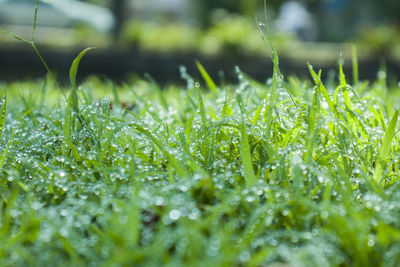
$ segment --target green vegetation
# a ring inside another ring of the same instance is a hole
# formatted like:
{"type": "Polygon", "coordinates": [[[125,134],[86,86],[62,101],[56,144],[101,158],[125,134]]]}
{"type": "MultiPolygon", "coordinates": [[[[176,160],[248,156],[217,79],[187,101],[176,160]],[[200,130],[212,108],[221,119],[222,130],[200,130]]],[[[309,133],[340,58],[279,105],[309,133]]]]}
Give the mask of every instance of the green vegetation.
{"type": "MultiPolygon", "coordinates": [[[[68,98],[60,88],[50,71],[47,79],[38,82],[5,84],[0,85],[6,96],[0,102],[0,266],[117,266],[134,265],[157,266],[260,266],[283,263],[288,266],[397,266],[400,261],[400,175],[398,116],[399,92],[388,89],[385,72],[381,71],[375,83],[358,82],[357,55],[353,57],[354,84],[349,84],[340,64],[338,81],[324,84],[321,79],[321,71],[317,72],[309,65],[312,82],[290,77],[286,80],[280,71],[278,55],[271,42],[274,74],[265,84],[256,82],[237,69],[239,83],[235,85],[219,85],[211,79],[204,66],[196,62],[205,86],[181,69],[182,76],[187,82],[186,88],[175,87],[161,88],[152,79],[119,86],[93,78],[78,87],[76,80],[79,62],[89,49],[83,50],[73,62],[70,69],[71,91],[68,98]]],[[[41,57],[33,41],[26,41],[41,57]]]]}
{"type": "MultiPolygon", "coordinates": [[[[310,66],[313,83],[291,77],[284,81],[276,64],[274,77],[265,84],[257,83],[238,70],[239,83],[234,86],[218,86],[209,77],[204,67],[197,64],[211,90],[207,90],[182,70],[188,84],[187,88],[170,87],[162,90],[153,82],[140,81],[129,85],[117,86],[92,78],[74,90],[68,104],[50,79],[41,82],[1,85],[7,96],[2,103],[0,157],[1,171],[0,196],[0,266],[46,265],[129,264],[184,266],[211,265],[215,266],[244,264],[254,266],[280,262],[318,266],[324,265],[361,266],[394,266],[400,261],[399,184],[399,138],[396,105],[400,96],[387,88],[384,75],[374,84],[360,83],[350,85],[340,69],[339,86],[324,86],[318,73],[310,66]]],[[[73,82],[77,64],[76,60],[70,75],[73,82]]]]}
{"type": "MultiPolygon", "coordinates": [[[[122,31],[120,43],[125,46],[136,47],[142,50],[167,52],[176,51],[197,52],[214,55],[222,54],[229,55],[235,54],[244,55],[254,54],[259,55],[265,53],[265,47],[260,39],[260,35],[254,18],[249,18],[236,14],[231,14],[221,11],[215,16],[216,18],[210,26],[206,29],[202,29],[191,26],[181,22],[166,23],[161,21],[144,22],[136,21],[127,22],[122,31]]],[[[283,49],[283,46],[287,47],[291,42],[295,41],[295,37],[285,34],[275,34],[274,39],[283,49]]]]}
{"type": "MultiPolygon", "coordinates": [[[[252,17],[245,17],[241,15],[219,12],[215,19],[208,28],[202,29],[191,26],[181,22],[166,23],[162,21],[129,21],[124,24],[119,42],[121,46],[129,48],[136,48],[143,51],[199,53],[207,55],[222,55],[261,56],[265,55],[265,47],[260,38],[260,34],[257,28],[256,20],[252,17]]],[[[389,58],[400,58],[400,32],[397,27],[383,26],[371,26],[344,40],[358,45],[360,58],[381,56],[389,58]]],[[[319,58],[325,62],[338,55],[338,51],[343,51],[345,57],[350,56],[351,52],[350,46],[338,43],[333,49],[326,46],[322,43],[302,42],[294,34],[286,33],[272,32],[273,38],[282,57],[300,58],[300,62],[313,58],[319,58]]]]}

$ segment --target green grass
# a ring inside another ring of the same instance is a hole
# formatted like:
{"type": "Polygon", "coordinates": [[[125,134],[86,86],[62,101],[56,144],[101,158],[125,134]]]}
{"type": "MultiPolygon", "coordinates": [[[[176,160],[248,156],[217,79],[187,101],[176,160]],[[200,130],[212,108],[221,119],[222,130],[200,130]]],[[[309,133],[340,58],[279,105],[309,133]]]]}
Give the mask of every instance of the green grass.
{"type": "Polygon", "coordinates": [[[1,100],[0,134],[0,266],[269,266],[397,266],[400,261],[400,180],[398,116],[399,88],[388,88],[385,71],[380,71],[377,81],[371,84],[359,82],[356,49],[353,58],[353,85],[349,84],[339,63],[337,84],[324,85],[321,74],[308,65],[312,82],[291,77],[286,80],[280,71],[278,55],[270,38],[263,41],[272,47],[271,59],[274,64],[274,76],[265,83],[256,82],[237,69],[239,81],[236,85],[216,85],[200,62],[195,62],[207,87],[194,79],[182,67],[182,76],[187,82],[187,88],[176,87],[162,88],[152,78],[121,86],[93,77],[79,87],[75,81],[80,60],[89,49],[82,51],[71,65],[70,75],[71,85],[69,98],[59,85],[35,46],[33,28],[32,41],[21,40],[31,45],[50,73],[47,79],[25,83],[0,84],[0,89],[7,95],[1,100]]]}
{"type": "Polygon", "coordinates": [[[257,266],[283,262],[291,266],[396,266],[400,260],[400,226],[399,137],[396,106],[400,98],[396,89],[389,90],[381,80],[371,84],[348,84],[339,66],[338,87],[325,87],[318,74],[310,67],[313,82],[291,78],[287,84],[280,73],[265,84],[258,83],[239,71],[240,81],[237,85],[218,86],[211,80],[203,67],[199,67],[210,90],[189,79],[187,88],[173,87],[161,89],[151,80],[119,86],[93,78],[78,87],[74,85],[77,109],[71,108],[71,100],[67,101],[51,79],[27,83],[2,84],[0,89],[8,94],[2,103],[0,154],[0,266],[125,265],[214,266],[244,265],[257,266]]]}

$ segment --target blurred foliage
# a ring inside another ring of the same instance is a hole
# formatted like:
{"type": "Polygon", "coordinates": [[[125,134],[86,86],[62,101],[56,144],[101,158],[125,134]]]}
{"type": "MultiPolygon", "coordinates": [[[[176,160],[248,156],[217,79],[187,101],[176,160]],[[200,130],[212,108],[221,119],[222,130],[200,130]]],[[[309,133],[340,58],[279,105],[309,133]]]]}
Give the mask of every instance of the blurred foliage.
{"type": "Polygon", "coordinates": [[[164,51],[164,52],[176,50],[192,50],[196,45],[200,33],[186,24],[177,22],[161,25],[155,22],[144,22],[132,21],[124,25],[121,38],[122,43],[132,46],[144,49],[153,50],[164,51]]]}
{"type": "Polygon", "coordinates": [[[234,53],[246,51],[255,52],[255,51],[264,50],[261,39],[261,34],[257,30],[255,21],[251,21],[240,15],[229,15],[227,16],[215,16],[219,18],[221,17],[224,19],[216,19],[212,21],[212,26],[205,32],[201,42],[202,44],[200,48],[203,52],[212,52],[217,53],[221,51],[224,51],[228,53],[234,53]]]}
{"type": "MultiPolygon", "coordinates": [[[[154,50],[167,52],[176,51],[200,52],[206,54],[232,54],[236,53],[243,54],[256,54],[265,53],[266,49],[261,37],[261,34],[256,24],[256,21],[237,14],[232,14],[221,11],[217,11],[211,18],[211,25],[206,29],[194,28],[183,23],[175,22],[171,24],[163,24],[152,21],[148,22],[144,22],[132,21],[126,24],[122,31],[121,42],[126,45],[138,47],[143,50],[154,50]]],[[[294,37],[290,35],[280,35],[274,34],[274,40],[279,46],[283,47],[294,40],[294,37]]]]}
{"type": "Polygon", "coordinates": [[[391,26],[378,26],[378,27],[366,29],[362,32],[358,41],[369,47],[375,54],[386,55],[390,54],[390,53],[396,45],[400,43],[400,31],[399,27],[391,26]]]}
{"type": "MultiPolygon", "coordinates": [[[[212,10],[219,9],[223,9],[229,12],[235,13],[239,13],[254,16],[262,5],[262,1],[252,0],[218,0],[208,1],[198,0],[196,4],[198,7],[198,15],[203,25],[210,25],[212,20],[210,15],[212,10]]],[[[278,1],[273,1],[276,2],[278,1]]]]}
{"type": "MultiPolygon", "coordinates": [[[[364,29],[377,24],[381,25],[400,24],[400,1],[396,0],[384,0],[380,1],[368,0],[304,0],[299,2],[305,3],[310,11],[314,14],[317,19],[320,30],[320,39],[324,41],[344,41],[354,36],[354,32],[364,29]]],[[[195,3],[198,7],[198,15],[203,26],[208,26],[212,24],[212,10],[219,9],[223,9],[229,12],[243,14],[243,15],[253,17],[263,11],[263,0],[199,0],[195,3]]],[[[281,4],[286,0],[268,0],[267,4],[269,11],[273,14],[277,13],[281,4]]]]}
{"type": "MultiPolygon", "coordinates": [[[[262,34],[258,28],[255,19],[237,14],[227,12],[223,10],[217,10],[210,13],[210,25],[206,28],[194,27],[182,22],[167,23],[155,20],[149,21],[140,21],[132,20],[126,23],[121,34],[120,44],[146,51],[174,52],[178,51],[183,52],[196,52],[211,55],[215,55],[219,54],[226,55],[259,55],[267,53],[266,47],[262,40],[262,34]]],[[[359,32],[341,40],[358,43],[364,52],[368,54],[391,56],[400,42],[400,31],[398,27],[394,25],[392,26],[379,26],[364,28],[359,32]]],[[[275,44],[283,54],[293,54],[292,49],[299,49],[299,41],[295,35],[272,32],[275,44]]],[[[332,51],[324,51],[322,58],[327,58],[332,51]]],[[[314,53],[306,53],[303,51],[298,53],[305,55],[308,59],[314,53]]],[[[330,25],[336,25],[332,21],[330,25]]]]}
{"type": "MultiPolygon", "coordinates": [[[[261,12],[263,12],[264,4],[264,0],[197,0],[195,4],[198,7],[199,17],[203,25],[207,25],[211,24],[212,19],[210,15],[212,12],[212,10],[218,9],[222,9],[232,13],[236,13],[241,14],[252,17],[261,12]]],[[[268,0],[266,3],[268,9],[272,12],[276,12],[279,8],[281,4],[285,2],[285,0],[268,0]]],[[[310,4],[319,2],[318,0],[304,0],[305,3],[310,4]]]]}

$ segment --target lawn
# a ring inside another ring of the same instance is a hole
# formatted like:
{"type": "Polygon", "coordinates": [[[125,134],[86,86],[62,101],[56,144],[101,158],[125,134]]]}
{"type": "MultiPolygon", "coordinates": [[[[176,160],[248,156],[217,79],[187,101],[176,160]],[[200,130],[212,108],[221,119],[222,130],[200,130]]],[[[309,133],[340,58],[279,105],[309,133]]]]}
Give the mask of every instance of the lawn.
{"type": "MultiPolygon", "coordinates": [[[[321,72],[308,65],[310,80],[283,76],[279,69],[279,58],[273,48],[274,75],[264,83],[259,83],[237,69],[238,82],[234,84],[216,84],[198,61],[199,74],[190,74],[181,67],[181,76],[187,85],[162,88],[151,78],[121,85],[94,77],[77,85],[76,76],[80,59],[88,50],[83,51],[72,64],[70,74],[71,86],[60,88],[50,70],[47,78],[35,81],[0,84],[0,90],[4,97],[0,104],[0,266],[323,266],[397,266],[400,261],[400,206],[398,106],[400,95],[398,86],[389,86],[384,68],[379,72],[377,80],[369,83],[358,80],[357,56],[353,57],[353,71],[351,80],[342,72],[342,64],[338,65],[336,80],[321,81],[321,72]]],[[[32,38],[28,43],[38,52],[32,38]]]]}
{"type": "Polygon", "coordinates": [[[396,106],[400,98],[398,88],[388,89],[384,71],[374,83],[347,81],[339,66],[339,78],[324,85],[310,65],[310,80],[301,80],[294,77],[284,78],[276,65],[274,76],[265,83],[258,83],[237,70],[239,83],[232,85],[216,85],[209,77],[205,69],[197,63],[204,80],[194,79],[182,69],[182,76],[188,84],[185,88],[171,86],[162,90],[152,79],[118,86],[95,77],[70,91],[60,91],[51,78],[25,83],[1,84],[1,91],[7,96],[2,102],[0,157],[0,266],[151,265],[184,266],[261,266],[278,263],[288,266],[395,266],[400,262],[400,224],[399,139],[396,106]]]}

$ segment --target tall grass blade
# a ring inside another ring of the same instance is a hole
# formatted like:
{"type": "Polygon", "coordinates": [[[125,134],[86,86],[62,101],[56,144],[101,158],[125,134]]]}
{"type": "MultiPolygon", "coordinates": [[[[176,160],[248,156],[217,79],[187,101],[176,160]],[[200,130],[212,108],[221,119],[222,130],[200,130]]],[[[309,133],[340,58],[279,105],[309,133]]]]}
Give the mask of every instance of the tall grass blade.
{"type": "Polygon", "coordinates": [[[296,102],[293,98],[293,96],[292,92],[290,88],[285,81],[279,67],[279,58],[278,53],[273,41],[271,32],[269,26],[268,16],[267,11],[267,1],[265,0],[264,3],[264,10],[265,24],[257,23],[257,27],[258,27],[261,34],[261,37],[264,44],[267,49],[269,57],[271,58],[274,67],[273,76],[277,75],[280,79],[283,87],[287,92],[289,95],[290,99],[294,105],[298,110],[298,107],[296,102]],[[265,28],[266,37],[265,39],[264,32],[261,27],[262,24],[265,28]],[[269,46],[270,48],[272,50],[269,50],[269,46]]]}
{"type": "Polygon", "coordinates": [[[82,159],[77,148],[76,147],[69,139],[64,138],[64,140],[69,147],[70,151],[71,149],[72,154],[75,159],[75,161],[79,163],[80,162],[82,162],[82,159]]]}
{"type": "MultiPolygon", "coordinates": [[[[64,140],[67,140],[72,143],[72,131],[73,119],[72,112],[71,108],[72,108],[70,104],[66,104],[68,105],[65,105],[65,120],[63,126],[63,130],[64,140]]],[[[63,151],[64,149],[64,153],[67,153],[68,147],[67,148],[68,143],[67,142],[64,146],[63,151]]]]}
{"type": "Polygon", "coordinates": [[[318,89],[322,94],[327,102],[332,112],[335,113],[335,109],[334,104],[331,99],[328,93],[328,92],[322,82],[320,77],[314,70],[312,66],[308,63],[309,70],[312,77],[314,81],[315,85],[317,85],[318,89]]]}
{"type": "Polygon", "coordinates": [[[9,152],[15,136],[16,135],[16,131],[14,131],[8,143],[6,148],[4,150],[0,155],[0,170],[3,169],[5,163],[9,152]]]}
{"type": "Polygon", "coordinates": [[[345,76],[343,70],[342,64],[343,63],[339,62],[339,72],[340,84],[342,88],[342,90],[345,90],[346,88],[346,81],[345,76]]]}
{"type": "Polygon", "coordinates": [[[348,89],[345,77],[343,70],[342,64],[343,63],[339,62],[339,71],[340,87],[341,87],[343,92],[343,96],[344,102],[347,107],[347,108],[351,110],[352,105],[351,104],[351,100],[350,98],[348,89]]]}
{"type": "Polygon", "coordinates": [[[84,49],[73,61],[70,68],[70,72],[69,75],[72,88],[71,94],[72,106],[74,107],[75,111],[78,111],[78,101],[77,92],[76,79],[78,68],[78,67],[83,56],[89,51],[95,48],[91,47],[90,47],[85,49],[84,49]]]}
{"type": "Polygon", "coordinates": [[[7,105],[7,101],[6,96],[3,96],[2,101],[1,99],[2,109],[0,119],[0,141],[1,141],[3,130],[5,122],[6,109],[7,105]]]}
{"type": "Polygon", "coordinates": [[[35,39],[35,34],[37,25],[38,11],[38,4],[39,0],[36,0],[35,3],[34,19],[32,31],[32,43],[34,43],[35,39]]]}
{"type": "Polygon", "coordinates": [[[9,32],[1,28],[0,27],[0,32],[5,34],[18,40],[24,42],[28,44],[31,44],[31,41],[29,41],[20,36],[9,32]]]}
{"type": "Polygon", "coordinates": [[[207,128],[208,127],[208,123],[205,109],[203,99],[201,92],[199,88],[197,88],[197,90],[199,102],[200,113],[203,125],[207,128]]]}
{"type": "Polygon", "coordinates": [[[34,40],[35,40],[35,35],[37,23],[38,13],[38,1],[40,0],[36,0],[35,4],[34,19],[32,33],[32,40],[27,40],[20,36],[9,32],[1,28],[0,27],[0,32],[8,35],[18,40],[26,43],[32,46],[32,47],[42,63],[48,73],[54,81],[57,86],[60,90],[64,97],[65,99],[66,97],[64,93],[58,83],[53,73],[45,61],[36,47],[34,40]]]}
{"type": "Polygon", "coordinates": [[[382,145],[380,153],[379,153],[373,178],[378,184],[380,184],[382,179],[382,175],[383,169],[385,165],[385,161],[389,153],[391,146],[391,142],[394,136],[399,114],[399,110],[396,110],[385,133],[385,136],[382,145]]]}
{"type": "Polygon", "coordinates": [[[265,109],[264,120],[267,124],[266,129],[267,136],[269,137],[272,123],[272,119],[273,109],[275,107],[275,103],[277,96],[278,83],[279,71],[279,59],[277,54],[275,54],[273,62],[274,62],[274,68],[272,82],[271,89],[269,97],[268,107],[269,108],[265,109]]]}
{"type": "Polygon", "coordinates": [[[240,153],[244,168],[244,170],[246,182],[247,187],[249,188],[253,186],[257,180],[257,178],[254,172],[251,154],[251,151],[249,143],[248,137],[244,120],[244,118],[242,118],[241,125],[240,124],[241,136],[241,146],[240,150],[242,152],[240,153]]]}
{"type": "Polygon", "coordinates": [[[256,125],[258,120],[259,120],[260,115],[265,102],[263,101],[262,101],[257,108],[253,117],[252,122],[253,125],[256,125]]]}
{"type": "Polygon", "coordinates": [[[353,76],[353,84],[355,85],[359,83],[359,73],[358,60],[357,47],[354,43],[352,46],[352,58],[353,76]]]}
{"type": "Polygon", "coordinates": [[[212,92],[217,93],[218,90],[216,85],[206,70],[198,60],[196,60],[196,65],[198,69],[206,83],[209,88],[212,92]]]}
{"type": "Polygon", "coordinates": [[[310,133],[313,133],[315,128],[317,119],[319,103],[318,96],[318,90],[319,89],[315,88],[314,93],[313,100],[312,104],[310,108],[309,119],[309,127],[310,133]]]}
{"type": "Polygon", "coordinates": [[[187,122],[186,128],[184,132],[185,132],[187,143],[188,147],[190,144],[192,129],[192,128],[194,117],[194,115],[193,115],[191,116],[190,116],[187,122]]]}

